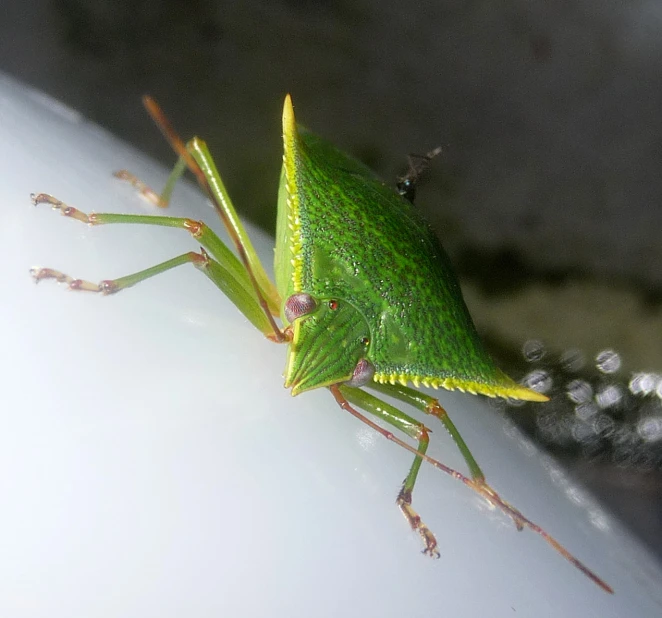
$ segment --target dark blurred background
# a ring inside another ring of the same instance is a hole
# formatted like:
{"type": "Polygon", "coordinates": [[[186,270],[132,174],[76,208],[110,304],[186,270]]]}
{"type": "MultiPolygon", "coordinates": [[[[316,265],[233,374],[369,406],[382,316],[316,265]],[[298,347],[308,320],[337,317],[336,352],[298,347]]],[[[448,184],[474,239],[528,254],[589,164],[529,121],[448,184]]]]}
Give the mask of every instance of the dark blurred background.
{"type": "Polygon", "coordinates": [[[416,198],[458,266],[469,307],[496,357],[517,377],[536,384],[554,397],[549,405],[503,408],[618,514],[662,556],[662,209],[659,198],[662,187],[662,4],[653,0],[618,2],[611,0],[511,0],[507,1],[429,0],[405,3],[392,0],[272,0],[235,2],[206,0],[4,0],[0,22],[0,69],[50,94],[122,138],[170,165],[174,157],[139,105],[142,93],[150,93],[160,102],[184,137],[198,134],[208,141],[240,213],[272,231],[280,160],[280,112],[284,93],[292,93],[299,121],[336,142],[393,181],[406,170],[406,155],[443,146],[416,198]]]}

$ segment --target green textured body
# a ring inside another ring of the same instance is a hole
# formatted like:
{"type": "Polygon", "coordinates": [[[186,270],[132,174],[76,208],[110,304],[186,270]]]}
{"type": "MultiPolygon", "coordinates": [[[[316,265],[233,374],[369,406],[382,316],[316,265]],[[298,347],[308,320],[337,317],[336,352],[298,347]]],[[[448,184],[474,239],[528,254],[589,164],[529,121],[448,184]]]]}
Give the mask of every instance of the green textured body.
{"type": "MultiPolygon", "coordinates": [[[[356,350],[346,361],[350,374],[359,355],[367,358],[375,367],[375,381],[463,389],[471,392],[528,399],[531,391],[515,383],[496,366],[485,350],[463,300],[460,287],[449,260],[433,231],[410,203],[363,165],[340,151],[326,141],[298,126],[289,137],[285,123],[285,150],[283,179],[281,186],[276,256],[285,256],[285,260],[276,261],[277,286],[282,299],[296,292],[305,292],[318,299],[343,300],[356,310],[355,321],[367,323],[369,343],[366,351],[356,350]]],[[[331,339],[329,345],[353,348],[339,333],[316,332],[318,337],[331,339]]]]}

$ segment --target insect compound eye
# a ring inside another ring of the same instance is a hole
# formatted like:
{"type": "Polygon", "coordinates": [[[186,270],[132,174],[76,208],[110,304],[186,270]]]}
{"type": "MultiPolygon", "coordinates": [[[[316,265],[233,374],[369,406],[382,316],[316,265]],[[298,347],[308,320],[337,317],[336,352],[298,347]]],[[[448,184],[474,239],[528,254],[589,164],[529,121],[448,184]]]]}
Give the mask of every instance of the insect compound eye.
{"type": "Polygon", "coordinates": [[[345,383],[349,386],[356,387],[362,387],[371,380],[374,374],[375,369],[372,363],[365,359],[361,359],[357,364],[354,370],[352,378],[345,383]]]}
{"type": "Polygon", "coordinates": [[[334,311],[338,309],[338,302],[335,300],[329,300],[328,302],[328,306],[330,310],[334,311]]]}
{"type": "Polygon", "coordinates": [[[310,313],[316,309],[317,303],[313,297],[306,293],[298,293],[289,297],[285,302],[284,311],[285,316],[288,322],[292,322],[296,319],[310,313]]]}

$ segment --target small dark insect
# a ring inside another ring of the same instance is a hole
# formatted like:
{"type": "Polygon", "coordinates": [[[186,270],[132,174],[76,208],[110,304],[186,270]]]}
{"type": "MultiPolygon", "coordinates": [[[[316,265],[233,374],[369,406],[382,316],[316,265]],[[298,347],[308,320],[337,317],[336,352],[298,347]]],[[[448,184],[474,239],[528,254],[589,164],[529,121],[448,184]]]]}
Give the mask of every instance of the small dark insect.
{"type": "Polygon", "coordinates": [[[397,190],[400,195],[411,203],[414,203],[416,192],[416,185],[429,166],[431,160],[442,152],[442,148],[438,147],[425,154],[408,154],[408,162],[409,168],[406,174],[398,179],[396,186],[397,190]]]}

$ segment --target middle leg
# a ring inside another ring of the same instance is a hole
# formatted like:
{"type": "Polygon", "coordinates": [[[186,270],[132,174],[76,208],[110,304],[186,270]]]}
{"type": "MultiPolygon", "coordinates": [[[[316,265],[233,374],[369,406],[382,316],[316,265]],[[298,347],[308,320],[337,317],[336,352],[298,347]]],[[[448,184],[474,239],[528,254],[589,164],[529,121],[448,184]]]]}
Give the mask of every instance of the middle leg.
{"type": "MultiPolygon", "coordinates": [[[[511,505],[500,498],[485,482],[472,479],[428,456],[425,451],[427,447],[413,428],[419,427],[427,432],[427,428],[391,406],[358,388],[337,384],[328,387],[339,406],[378,432],[386,438],[414,454],[419,462],[423,460],[461,482],[508,515],[521,526],[525,526],[542,537],[545,541],[574,566],[607,592],[613,593],[613,589],[541,527],[530,520],[511,505]],[[366,417],[350,405],[350,400],[356,405],[377,416],[392,425],[419,439],[419,450],[416,449],[366,417]]],[[[416,513],[411,509],[412,520],[405,511],[405,516],[413,527],[420,532],[426,546],[425,553],[438,556],[436,540],[427,527],[423,527],[416,513]]],[[[410,481],[410,491],[413,487],[420,465],[416,460],[405,482],[410,481]]]]}
{"type": "MultiPolygon", "coordinates": [[[[465,461],[475,482],[482,485],[487,492],[493,495],[501,502],[505,502],[487,482],[484,474],[463,438],[448,414],[436,398],[427,395],[411,388],[398,384],[382,384],[373,381],[368,387],[413,406],[426,414],[436,417],[442,424],[457,446],[465,461]]],[[[522,530],[523,522],[516,514],[516,509],[510,514],[517,529],[522,530]]]]}

